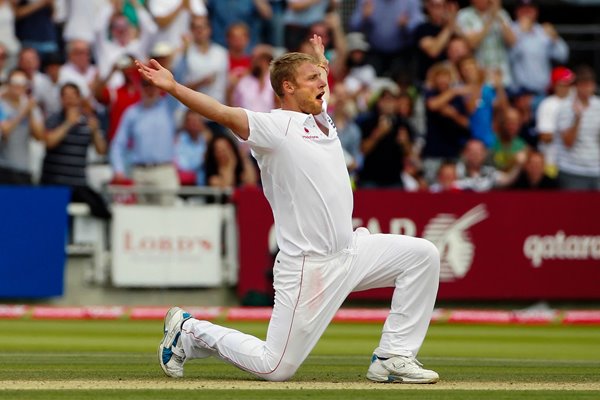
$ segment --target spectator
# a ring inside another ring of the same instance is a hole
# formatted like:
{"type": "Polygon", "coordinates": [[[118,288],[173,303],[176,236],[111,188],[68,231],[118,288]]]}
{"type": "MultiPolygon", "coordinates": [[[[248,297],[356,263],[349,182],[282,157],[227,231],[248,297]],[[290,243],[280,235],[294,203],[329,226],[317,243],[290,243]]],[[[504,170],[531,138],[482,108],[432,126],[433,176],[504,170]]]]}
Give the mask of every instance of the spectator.
{"type": "Polygon", "coordinates": [[[260,31],[261,35],[259,42],[263,42],[275,47],[276,48],[284,48],[285,44],[285,38],[283,17],[286,9],[286,0],[255,0],[255,4],[262,19],[261,27],[260,31]]]}
{"type": "MultiPolygon", "coordinates": [[[[99,21],[95,35],[95,57],[102,80],[113,72],[113,65],[124,55],[129,54],[139,59],[146,59],[157,32],[158,28],[152,17],[145,8],[141,5],[140,0],[134,0],[133,3],[137,16],[140,20],[140,29],[138,34],[135,28],[124,14],[112,4],[107,5],[98,16],[99,21]]],[[[123,75],[113,73],[109,85],[112,89],[122,86],[124,79],[123,75]]]]}
{"type": "Polygon", "coordinates": [[[222,46],[211,41],[211,26],[207,17],[200,16],[192,17],[191,25],[192,41],[184,51],[182,56],[179,61],[180,65],[179,67],[182,71],[183,80],[186,86],[197,91],[204,93],[216,99],[220,102],[224,103],[226,99],[226,93],[229,65],[227,50],[222,46]]]}
{"type": "MultiPolygon", "coordinates": [[[[228,78],[228,93],[231,93],[241,78],[248,74],[251,68],[252,58],[247,52],[249,41],[249,31],[248,26],[240,22],[231,25],[227,31],[227,46],[229,63],[228,78]]],[[[227,104],[232,104],[229,100],[227,104]]]]}
{"type": "Polygon", "coordinates": [[[19,184],[32,184],[32,175],[29,143],[31,137],[42,141],[44,134],[43,116],[33,97],[27,95],[27,89],[29,81],[25,73],[19,70],[13,70],[9,75],[5,90],[0,97],[0,183],[19,184]]]}
{"type": "Polygon", "coordinates": [[[447,161],[442,162],[437,172],[436,177],[436,181],[429,187],[429,191],[433,193],[450,192],[455,192],[460,191],[457,181],[458,177],[456,163],[451,161],[447,161]]]}
{"type": "MultiPolygon", "coordinates": [[[[21,45],[19,40],[16,35],[15,28],[15,14],[16,4],[14,0],[0,0],[0,51],[4,56],[4,66],[7,70],[16,67],[17,58],[21,45]]],[[[4,81],[4,79],[0,79],[0,83],[4,81]]],[[[0,68],[0,72],[2,72],[2,68],[0,68]]]]}
{"type": "Polygon", "coordinates": [[[110,145],[113,140],[123,114],[128,107],[138,102],[141,98],[141,78],[133,63],[133,58],[128,55],[124,55],[114,64],[111,72],[102,80],[98,75],[95,85],[95,97],[98,102],[108,107],[108,124],[107,139],[110,145]],[[112,88],[108,86],[108,82],[111,78],[113,74],[119,72],[124,76],[124,83],[119,88],[112,88]]]}
{"type": "Polygon", "coordinates": [[[414,132],[413,151],[413,155],[418,158],[424,144],[423,138],[425,129],[421,129],[415,113],[415,102],[410,94],[406,91],[401,90],[397,98],[396,105],[397,113],[406,121],[409,126],[409,131],[414,132]],[[420,139],[423,143],[417,143],[420,139]]]}
{"type": "Polygon", "coordinates": [[[173,65],[175,57],[179,54],[182,49],[174,49],[169,43],[160,41],[162,42],[155,42],[151,49],[149,53],[149,58],[153,58],[157,60],[162,65],[169,69],[173,69],[173,65]]]}
{"type": "Polygon", "coordinates": [[[424,82],[426,77],[426,73],[433,64],[440,62],[446,59],[446,50],[450,40],[456,32],[456,17],[458,10],[458,3],[453,0],[425,0],[425,8],[427,12],[428,19],[416,27],[414,35],[416,44],[418,49],[418,61],[417,78],[420,82],[424,82]]]}
{"type": "Polygon", "coordinates": [[[421,168],[421,164],[417,158],[409,156],[404,159],[404,167],[401,176],[403,189],[408,192],[427,191],[429,186],[424,176],[423,170],[421,168]]]}
{"type": "Polygon", "coordinates": [[[452,73],[452,85],[456,85],[462,83],[462,79],[460,75],[458,65],[461,60],[473,55],[472,54],[469,44],[463,36],[453,36],[450,40],[447,47],[446,52],[446,56],[447,60],[445,62],[451,67],[452,73]]]}
{"type": "Polygon", "coordinates": [[[412,35],[416,27],[423,22],[424,18],[419,0],[359,0],[350,20],[350,28],[354,31],[360,31],[364,33],[370,46],[369,61],[375,67],[378,76],[395,76],[399,70],[407,68],[406,62],[411,59],[414,46],[412,35]]]}
{"type": "Polygon", "coordinates": [[[237,76],[242,76],[246,74],[250,68],[251,62],[251,57],[249,53],[249,48],[250,34],[248,26],[242,22],[238,22],[229,26],[227,30],[226,42],[229,55],[229,72],[237,76]]]}
{"type": "Polygon", "coordinates": [[[205,0],[212,29],[212,41],[223,47],[227,47],[226,36],[227,30],[232,24],[241,22],[246,24],[249,28],[250,36],[249,51],[258,43],[260,24],[260,11],[255,4],[256,0],[237,0],[233,1],[213,0],[205,0]]]}
{"type": "Polygon", "coordinates": [[[57,54],[52,54],[47,56],[47,60],[44,69],[45,75],[48,79],[49,84],[47,88],[44,92],[40,93],[41,97],[39,103],[47,116],[60,112],[61,107],[60,100],[60,90],[62,85],[59,79],[59,71],[63,64],[62,58],[57,54]]]}
{"type": "Polygon", "coordinates": [[[269,112],[276,108],[275,103],[276,96],[271,86],[269,73],[270,63],[273,58],[272,48],[268,45],[261,44],[256,46],[253,50],[252,54],[250,74],[247,74],[239,80],[233,89],[231,105],[259,112],[269,112]]]}
{"type": "Polygon", "coordinates": [[[178,134],[175,140],[175,163],[181,185],[197,185],[202,186],[206,185],[205,168],[204,168],[207,146],[212,137],[212,132],[207,128],[201,115],[191,110],[187,109],[184,116],[184,120],[182,129],[178,134]]]}
{"type": "Polygon", "coordinates": [[[287,0],[287,7],[284,13],[283,17],[285,33],[285,47],[290,51],[299,51],[300,45],[309,35],[309,29],[314,24],[324,20],[330,6],[331,0],[287,0]]]}
{"type": "Polygon", "coordinates": [[[436,174],[441,164],[444,160],[458,161],[461,151],[470,135],[469,128],[469,119],[463,95],[468,88],[461,86],[451,86],[451,69],[446,64],[437,63],[428,72],[428,79],[425,92],[426,118],[426,126],[425,143],[422,154],[425,176],[428,182],[433,182],[436,174]]]}
{"type": "Polygon", "coordinates": [[[57,113],[47,118],[45,139],[46,147],[46,153],[43,164],[41,183],[47,185],[63,185],[71,188],[71,202],[83,202],[89,205],[91,213],[95,217],[107,220],[111,215],[102,197],[88,186],[86,176],[88,147],[92,142],[98,154],[106,154],[107,146],[97,118],[85,110],[78,86],[74,84],[68,83],[61,87],[60,94],[62,109],[57,113]]]}
{"type": "Polygon", "coordinates": [[[174,194],[179,188],[179,179],[173,161],[175,157],[174,149],[176,129],[175,115],[174,110],[176,106],[175,100],[169,96],[163,96],[160,90],[146,81],[142,80],[141,100],[127,108],[122,117],[115,136],[110,148],[110,160],[115,173],[114,178],[115,183],[128,182],[126,158],[132,161],[131,176],[135,184],[168,192],[158,195],[139,196],[138,199],[143,203],[159,203],[163,205],[173,205],[176,198],[174,194]]]}
{"type": "Polygon", "coordinates": [[[521,122],[521,129],[518,135],[531,147],[537,150],[538,140],[538,135],[535,127],[536,123],[535,118],[535,93],[526,89],[520,89],[517,91],[512,93],[509,97],[510,104],[519,111],[521,122]]]}
{"type": "Polygon", "coordinates": [[[15,11],[16,21],[16,35],[19,39],[23,47],[30,47],[36,49],[45,64],[46,57],[51,54],[55,54],[59,52],[57,33],[52,19],[53,11],[53,0],[18,0],[15,11]]]}
{"type": "Polygon", "coordinates": [[[478,192],[485,192],[497,188],[505,188],[513,184],[521,170],[521,167],[524,162],[524,153],[519,153],[515,167],[508,172],[499,171],[495,167],[485,164],[488,155],[488,151],[483,142],[477,139],[470,139],[466,144],[459,162],[456,167],[458,179],[455,186],[460,190],[466,190],[478,192]]]}
{"type": "Polygon", "coordinates": [[[354,120],[355,115],[357,111],[356,106],[351,96],[343,83],[339,83],[335,87],[332,94],[333,118],[344,154],[348,170],[352,179],[356,179],[357,172],[362,167],[363,159],[361,151],[361,130],[354,120]]]}
{"type": "Polygon", "coordinates": [[[410,127],[402,117],[397,114],[396,101],[399,92],[396,83],[389,82],[376,94],[374,110],[360,122],[362,139],[361,144],[361,150],[364,156],[363,166],[359,174],[359,185],[363,187],[391,187],[402,188],[401,174],[404,168],[405,157],[411,153],[411,142],[414,133],[409,131],[410,127]]]}
{"type": "Polygon", "coordinates": [[[492,148],[493,164],[498,170],[506,172],[510,171],[516,164],[518,159],[522,159],[526,156],[519,154],[527,152],[527,144],[519,135],[522,124],[521,116],[518,110],[512,107],[508,107],[498,114],[497,123],[498,130],[497,139],[492,148]]]}
{"type": "Polygon", "coordinates": [[[75,39],[67,43],[66,49],[67,51],[67,62],[60,68],[58,81],[61,83],[71,82],[77,84],[83,98],[87,100],[91,100],[93,96],[93,86],[98,72],[96,66],[91,63],[91,57],[90,44],[84,40],[75,39]]]}
{"type": "Polygon", "coordinates": [[[475,53],[477,60],[486,73],[485,77],[488,82],[493,82],[496,70],[500,69],[504,87],[511,86],[512,82],[509,60],[509,49],[516,43],[516,37],[512,30],[510,15],[502,8],[501,0],[471,0],[471,6],[461,9],[457,16],[457,23],[475,53]]]}
{"type": "Polygon", "coordinates": [[[490,149],[494,145],[495,138],[493,127],[493,115],[508,106],[508,99],[502,83],[502,79],[498,70],[494,75],[493,86],[485,82],[483,71],[474,57],[464,57],[458,64],[460,75],[466,87],[465,101],[469,115],[469,123],[472,138],[480,140],[490,149]]]}
{"type": "Polygon", "coordinates": [[[350,94],[356,98],[358,107],[362,111],[366,111],[367,107],[367,102],[371,95],[371,86],[377,77],[376,72],[373,66],[367,62],[366,54],[370,47],[364,36],[361,32],[351,32],[346,37],[347,46],[346,75],[343,82],[350,94]]]}
{"type": "Polygon", "coordinates": [[[521,172],[514,183],[510,187],[516,189],[541,190],[556,189],[558,186],[557,180],[548,176],[544,171],[544,163],[545,165],[543,154],[534,150],[530,150],[527,155],[527,159],[521,172]]]}
{"type": "Polygon", "coordinates": [[[47,93],[51,93],[53,84],[48,76],[40,71],[40,59],[38,53],[34,48],[24,47],[19,54],[18,67],[21,70],[26,74],[29,81],[29,88],[33,96],[39,104],[42,104],[47,93]]]}
{"type": "Polygon", "coordinates": [[[66,5],[64,27],[62,36],[64,41],[68,43],[74,40],[81,40],[91,45],[94,41],[94,36],[97,19],[108,0],[89,0],[85,1],[75,0],[65,0],[66,5]]]}
{"type": "Polygon", "coordinates": [[[564,39],[560,38],[553,25],[549,23],[538,24],[538,7],[534,0],[518,0],[515,12],[516,21],[512,24],[516,37],[516,41],[510,52],[511,64],[515,89],[526,89],[540,96],[545,95],[550,83],[550,76],[553,62],[563,64],[567,62],[569,51],[564,39]]]}
{"type": "Polygon", "coordinates": [[[244,153],[240,152],[237,145],[229,135],[215,135],[209,143],[206,155],[206,179],[209,186],[223,189],[239,187],[245,185],[256,185],[256,172],[250,158],[244,157],[244,153]]]}
{"type": "Polygon", "coordinates": [[[158,31],[155,38],[155,42],[161,42],[168,43],[174,48],[180,48],[183,44],[183,36],[187,33],[191,20],[192,16],[207,16],[206,6],[202,0],[149,0],[148,4],[148,8],[158,27],[158,31]]]}
{"type": "Polygon", "coordinates": [[[600,190],[600,99],[595,95],[596,87],[596,74],[590,66],[581,66],[575,70],[575,95],[562,103],[558,115],[557,126],[560,137],[559,143],[558,160],[559,173],[558,177],[559,185],[562,189],[575,190],[600,190]]]}
{"type": "Polygon", "coordinates": [[[9,72],[9,64],[8,60],[9,58],[9,54],[7,48],[0,41],[0,88],[2,88],[2,86],[7,80],[9,72]]]}
{"type": "Polygon", "coordinates": [[[536,118],[536,128],[539,138],[538,147],[540,151],[544,156],[545,162],[545,174],[552,178],[556,178],[558,174],[557,160],[558,142],[557,120],[561,102],[565,100],[572,92],[572,88],[575,77],[574,73],[569,69],[565,67],[557,67],[553,69],[551,77],[552,87],[552,94],[541,101],[537,109],[536,118]]]}

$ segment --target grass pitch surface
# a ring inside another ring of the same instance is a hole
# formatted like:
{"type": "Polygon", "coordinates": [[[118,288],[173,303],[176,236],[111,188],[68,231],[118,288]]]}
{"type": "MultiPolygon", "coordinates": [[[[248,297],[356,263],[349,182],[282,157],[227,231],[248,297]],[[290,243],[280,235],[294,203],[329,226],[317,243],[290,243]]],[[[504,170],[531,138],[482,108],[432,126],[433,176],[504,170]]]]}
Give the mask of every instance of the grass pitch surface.
{"type": "MultiPolygon", "coordinates": [[[[218,399],[338,399],[344,396],[359,399],[453,399],[600,399],[600,328],[596,326],[550,326],[432,325],[419,357],[426,367],[437,370],[442,380],[436,385],[395,385],[370,383],[364,377],[371,353],[378,343],[382,324],[354,324],[340,323],[331,325],[309,358],[290,382],[272,383],[259,381],[248,374],[216,359],[193,360],[186,364],[186,378],[175,381],[164,376],[156,361],[156,348],[162,336],[162,321],[70,321],[0,320],[0,399],[184,399],[195,398],[218,399]]],[[[266,323],[230,323],[226,325],[263,338],[266,332],[266,323]]]]}

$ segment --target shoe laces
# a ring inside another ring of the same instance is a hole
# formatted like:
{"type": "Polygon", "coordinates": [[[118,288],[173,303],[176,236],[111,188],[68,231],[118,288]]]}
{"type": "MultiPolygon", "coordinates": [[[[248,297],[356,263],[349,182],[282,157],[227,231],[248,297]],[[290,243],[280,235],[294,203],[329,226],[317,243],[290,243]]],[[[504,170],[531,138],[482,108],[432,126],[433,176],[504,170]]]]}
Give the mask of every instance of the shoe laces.
{"type": "MultiPolygon", "coordinates": [[[[411,367],[419,369],[423,368],[423,364],[413,357],[403,356],[396,356],[395,359],[399,359],[403,362],[405,367],[411,367]]],[[[392,365],[397,368],[396,364],[397,360],[392,360],[392,365]]]]}

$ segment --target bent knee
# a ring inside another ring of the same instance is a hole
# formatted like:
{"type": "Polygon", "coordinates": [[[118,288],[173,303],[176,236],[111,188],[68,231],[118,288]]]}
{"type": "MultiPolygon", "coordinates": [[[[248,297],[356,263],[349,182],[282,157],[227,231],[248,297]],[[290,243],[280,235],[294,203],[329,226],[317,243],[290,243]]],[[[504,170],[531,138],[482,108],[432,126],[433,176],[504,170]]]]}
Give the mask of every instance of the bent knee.
{"type": "Polygon", "coordinates": [[[425,239],[421,239],[421,248],[420,250],[422,254],[424,260],[426,261],[425,264],[428,268],[430,270],[435,273],[438,273],[440,268],[440,254],[439,250],[433,243],[425,239]]]}
{"type": "Polygon", "coordinates": [[[426,239],[423,239],[424,243],[425,241],[424,247],[425,247],[424,251],[428,258],[435,262],[439,264],[440,257],[440,253],[439,250],[436,245],[435,245],[430,241],[426,239]]]}
{"type": "Polygon", "coordinates": [[[297,370],[299,366],[289,365],[280,365],[271,373],[263,376],[264,380],[275,382],[281,382],[286,381],[292,378],[297,370]]]}

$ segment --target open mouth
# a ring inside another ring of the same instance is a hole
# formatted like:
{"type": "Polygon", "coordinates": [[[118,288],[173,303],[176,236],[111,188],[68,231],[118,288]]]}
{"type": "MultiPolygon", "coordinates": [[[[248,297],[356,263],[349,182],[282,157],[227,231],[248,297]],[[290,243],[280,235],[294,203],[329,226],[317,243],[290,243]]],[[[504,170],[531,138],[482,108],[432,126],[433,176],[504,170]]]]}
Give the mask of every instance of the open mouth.
{"type": "Polygon", "coordinates": [[[316,97],[316,99],[321,101],[322,99],[323,101],[323,97],[325,93],[326,92],[323,92],[319,93],[316,97]]]}

